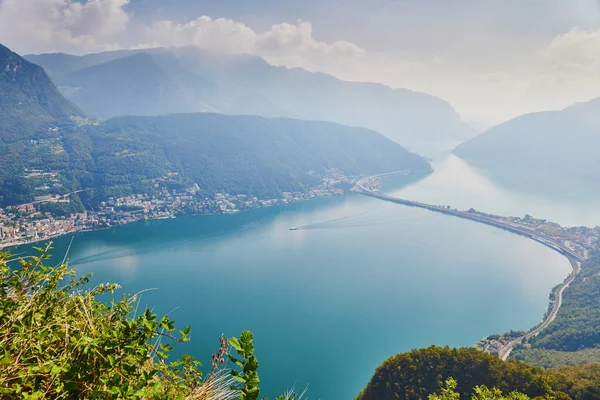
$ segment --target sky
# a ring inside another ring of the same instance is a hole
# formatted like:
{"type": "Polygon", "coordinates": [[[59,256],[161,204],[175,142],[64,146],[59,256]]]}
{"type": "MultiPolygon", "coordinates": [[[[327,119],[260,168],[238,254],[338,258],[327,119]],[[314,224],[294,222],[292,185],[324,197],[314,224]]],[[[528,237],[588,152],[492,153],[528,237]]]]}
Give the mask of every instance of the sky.
{"type": "Polygon", "coordinates": [[[190,45],[231,53],[247,53],[259,56],[274,65],[299,68],[328,73],[345,80],[377,82],[391,86],[429,93],[448,101],[468,122],[483,128],[529,112],[560,109],[578,102],[600,97],[600,0],[227,0],[0,0],[0,42],[21,54],[52,52],[79,54],[117,49],[190,45]]]}

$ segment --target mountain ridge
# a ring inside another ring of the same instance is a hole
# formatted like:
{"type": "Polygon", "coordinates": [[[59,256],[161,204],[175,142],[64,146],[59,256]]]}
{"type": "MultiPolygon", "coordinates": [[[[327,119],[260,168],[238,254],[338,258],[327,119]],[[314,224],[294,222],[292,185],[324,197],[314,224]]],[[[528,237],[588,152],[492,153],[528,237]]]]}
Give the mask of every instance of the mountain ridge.
{"type": "Polygon", "coordinates": [[[45,131],[54,125],[68,122],[71,116],[82,116],[82,112],[62,96],[42,68],[29,62],[0,43],[0,94],[0,108],[2,112],[0,116],[0,140],[10,142],[25,137],[33,137],[45,131]]]}
{"type": "Polygon", "coordinates": [[[484,170],[508,185],[519,189],[541,191],[556,194],[565,194],[576,193],[582,190],[588,191],[594,189],[600,181],[600,161],[597,157],[597,150],[600,146],[600,99],[595,99],[588,102],[579,103],[559,111],[547,111],[523,115],[492,128],[472,139],[461,144],[455,148],[454,153],[471,164],[484,170]]]}
{"type": "MultiPolygon", "coordinates": [[[[403,145],[417,151],[424,149],[426,153],[453,148],[457,143],[475,135],[475,131],[463,121],[449,103],[434,96],[406,89],[394,89],[379,83],[348,82],[323,73],[310,72],[303,69],[272,66],[261,58],[250,55],[236,55],[207,51],[188,46],[184,48],[160,48],[102,53],[80,56],[67,56],[58,54],[30,55],[26,57],[48,67],[52,77],[62,86],[73,86],[72,73],[94,65],[103,66],[118,59],[141,53],[147,53],[156,60],[168,58],[177,71],[170,71],[162,66],[164,72],[171,78],[175,76],[183,82],[198,79],[211,82],[211,89],[205,91],[191,90],[197,97],[189,98],[181,92],[178,108],[169,112],[182,112],[211,111],[226,114],[254,114],[269,117],[287,117],[299,119],[328,121],[351,126],[360,126],[375,130],[403,145]],[[193,74],[184,77],[181,69],[193,74]]],[[[137,103],[149,112],[143,115],[159,115],[151,103],[136,95],[136,91],[123,88],[124,96],[130,96],[129,103],[137,103]]],[[[105,118],[126,114],[118,111],[99,107],[90,111],[105,118]]],[[[63,92],[78,103],[83,100],[69,93],[63,92]]],[[[89,80],[97,79],[96,74],[89,73],[89,80]]],[[[102,81],[109,85],[108,78],[104,77],[102,81]]],[[[98,94],[91,90],[89,96],[98,94]]],[[[104,103],[111,103],[108,97],[104,103]]]]}
{"type": "MultiPolygon", "coordinates": [[[[81,211],[84,205],[92,207],[107,198],[137,194],[155,190],[151,181],[175,174],[180,177],[177,184],[187,187],[199,184],[204,195],[213,195],[224,190],[232,193],[266,197],[278,196],[287,191],[303,192],[320,185],[331,169],[350,176],[402,170],[422,175],[431,171],[430,165],[421,157],[408,151],[375,131],[332,123],[254,116],[235,116],[211,113],[189,113],[158,116],[122,116],[99,122],[87,118],[60,94],[43,69],[22,59],[7,49],[6,53],[39,76],[44,88],[53,95],[52,102],[64,107],[56,110],[63,124],[53,123],[48,130],[46,124],[40,134],[23,126],[10,144],[0,150],[0,206],[30,203],[36,196],[61,195],[78,192],[67,205],[68,211],[81,211]]],[[[130,67],[142,64],[148,73],[160,75],[159,83],[167,82],[158,63],[169,63],[169,54],[162,59],[140,53],[110,61],[101,68],[112,79],[122,71],[140,71],[130,67]]],[[[141,75],[136,82],[145,90],[169,102],[170,91],[180,86],[174,79],[165,87],[147,86],[147,76],[141,75]]],[[[18,79],[7,79],[13,68],[2,75],[3,93],[11,93],[22,86],[18,79]]],[[[20,91],[21,98],[35,105],[38,100],[37,92],[20,91]]],[[[18,123],[25,124],[33,117],[28,113],[14,114],[18,123]]],[[[104,89],[108,91],[124,85],[124,80],[115,80],[104,89]]],[[[198,85],[212,91],[208,81],[198,80],[198,85]]],[[[182,77],[189,72],[174,69],[174,77],[182,77]]],[[[88,66],[83,69],[83,79],[89,76],[85,71],[96,66],[88,66]]]]}

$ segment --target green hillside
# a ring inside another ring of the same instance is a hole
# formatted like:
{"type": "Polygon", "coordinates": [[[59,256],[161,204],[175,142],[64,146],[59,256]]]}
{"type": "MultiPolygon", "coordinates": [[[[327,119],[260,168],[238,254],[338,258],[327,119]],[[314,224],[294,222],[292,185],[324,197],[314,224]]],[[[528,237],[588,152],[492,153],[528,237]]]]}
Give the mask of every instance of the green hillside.
{"type": "Polygon", "coordinates": [[[138,182],[163,176],[169,173],[177,173],[200,187],[205,193],[225,192],[263,197],[277,196],[283,192],[303,191],[320,182],[320,177],[333,168],[346,175],[372,174],[387,171],[405,170],[417,174],[427,173],[431,168],[422,158],[406,151],[396,144],[373,131],[327,123],[280,119],[268,119],[251,116],[230,116],[200,113],[152,117],[119,117],[87,130],[93,165],[89,170],[95,175],[96,186],[106,188],[121,185],[126,188],[138,182]]]}
{"type": "Polygon", "coordinates": [[[591,362],[600,362],[600,253],[595,252],[583,263],[581,272],[564,293],[562,305],[555,319],[551,325],[537,336],[529,340],[526,346],[518,346],[510,356],[543,367],[552,367],[568,365],[580,365],[591,362]]]}
{"type": "Polygon", "coordinates": [[[574,400],[595,399],[600,398],[600,364],[592,364],[580,367],[565,368],[554,370],[545,370],[516,361],[504,362],[496,356],[487,354],[473,348],[453,349],[433,346],[429,348],[416,350],[391,357],[378,367],[369,383],[356,400],[408,400],[427,399],[429,395],[440,392],[447,378],[453,377],[458,383],[456,390],[460,395],[460,399],[469,399],[476,386],[482,385],[497,388],[506,394],[515,391],[521,392],[532,398],[547,399],[570,399],[574,400]]]}
{"type": "MultiPolygon", "coordinates": [[[[400,170],[418,174],[430,172],[427,162],[373,131],[327,123],[245,116],[229,116],[214,114],[183,114],[154,117],[118,117],[100,124],[83,116],[81,112],[61,95],[42,69],[1,46],[0,57],[6,67],[0,74],[0,106],[0,139],[5,143],[0,149],[0,206],[23,204],[43,195],[61,195],[81,191],[61,206],[71,212],[94,206],[109,197],[153,191],[152,179],[176,176],[179,187],[199,185],[203,194],[210,195],[224,191],[234,194],[246,194],[265,198],[279,196],[286,191],[304,191],[321,183],[324,176],[334,170],[346,175],[358,175],[400,170]]],[[[145,53],[131,54],[125,52],[100,60],[105,63],[98,65],[73,56],[59,55],[50,58],[50,67],[56,69],[60,66],[71,70],[69,77],[75,85],[72,95],[90,110],[100,106],[137,113],[171,111],[183,108],[186,93],[192,98],[205,90],[213,90],[210,83],[171,62],[167,53],[156,59],[145,53]],[[145,102],[137,103],[122,93],[123,89],[154,104],[151,111],[145,102]]]]}
{"type": "Polygon", "coordinates": [[[27,61],[0,44],[0,142],[9,143],[22,139],[36,138],[41,135],[50,135],[49,130],[63,124],[68,123],[71,116],[80,116],[81,112],[60,94],[42,68],[27,61]]]}

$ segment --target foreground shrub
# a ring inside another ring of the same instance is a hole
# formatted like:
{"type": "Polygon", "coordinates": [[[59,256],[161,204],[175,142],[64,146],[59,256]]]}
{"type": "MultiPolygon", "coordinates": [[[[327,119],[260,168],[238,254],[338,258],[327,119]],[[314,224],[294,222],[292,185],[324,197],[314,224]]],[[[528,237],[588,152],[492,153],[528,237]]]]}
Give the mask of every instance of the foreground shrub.
{"type": "Polygon", "coordinates": [[[232,386],[233,380],[222,368],[227,351],[227,341],[222,337],[220,350],[213,358],[213,370],[203,380],[199,362],[186,355],[173,362],[167,362],[167,356],[173,348],[168,342],[185,342],[189,340],[190,327],[176,331],[172,320],[167,316],[161,317],[147,309],[137,314],[134,308],[139,295],[127,295],[118,301],[102,302],[97,297],[111,295],[120,287],[115,284],[102,284],[90,289],[83,289],[90,277],[76,278],[73,270],[64,262],[55,267],[45,266],[50,246],[40,250],[40,256],[11,261],[8,253],[0,253],[0,397],[31,399],[47,398],[60,399],[104,398],[113,399],[133,398],[174,399],[234,399],[240,395],[232,386]]]}

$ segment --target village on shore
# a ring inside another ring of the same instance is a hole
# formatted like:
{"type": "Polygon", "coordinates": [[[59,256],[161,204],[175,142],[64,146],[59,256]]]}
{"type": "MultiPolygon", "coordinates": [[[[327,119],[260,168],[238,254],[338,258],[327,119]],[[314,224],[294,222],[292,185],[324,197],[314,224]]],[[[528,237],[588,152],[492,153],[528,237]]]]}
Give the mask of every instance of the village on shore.
{"type": "Polygon", "coordinates": [[[156,189],[155,193],[135,194],[119,197],[110,197],[95,209],[67,215],[56,215],[51,212],[40,210],[43,203],[70,203],[69,196],[52,194],[37,197],[30,203],[0,208],[0,249],[48,239],[71,233],[107,228],[142,220],[174,218],[178,216],[191,215],[233,214],[241,211],[286,204],[308,200],[345,194],[355,183],[355,179],[344,175],[336,170],[330,170],[319,185],[304,192],[283,192],[281,196],[276,198],[264,199],[243,194],[217,193],[210,196],[204,195],[196,183],[184,190],[168,189],[167,183],[172,176],[152,180],[156,189]]]}

